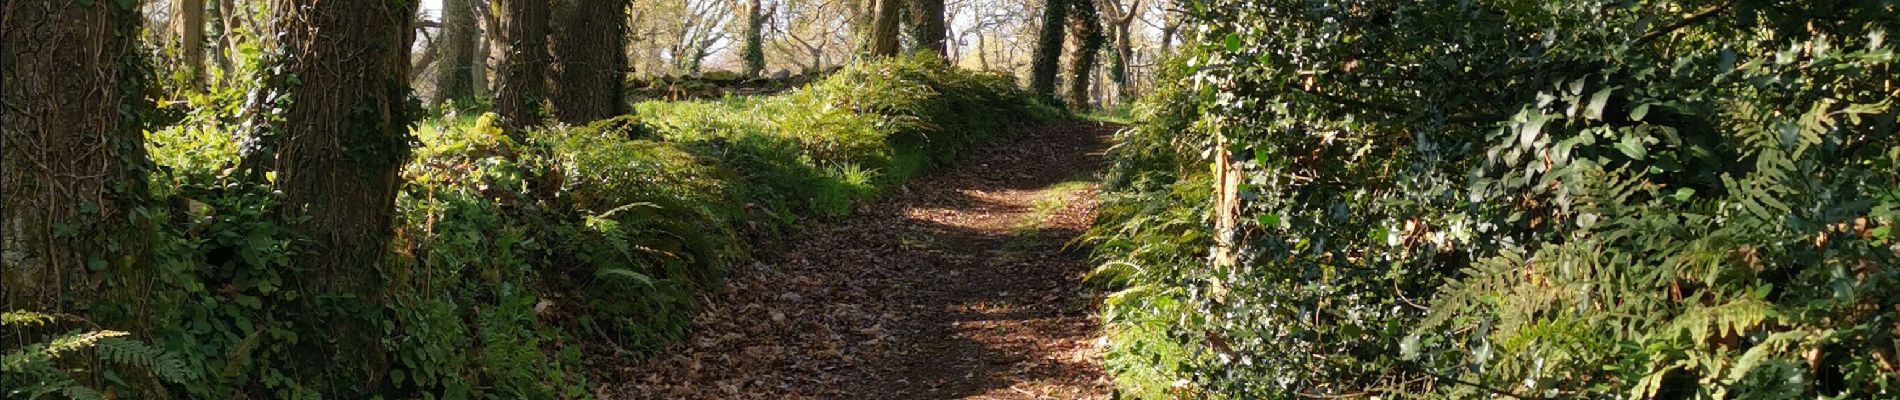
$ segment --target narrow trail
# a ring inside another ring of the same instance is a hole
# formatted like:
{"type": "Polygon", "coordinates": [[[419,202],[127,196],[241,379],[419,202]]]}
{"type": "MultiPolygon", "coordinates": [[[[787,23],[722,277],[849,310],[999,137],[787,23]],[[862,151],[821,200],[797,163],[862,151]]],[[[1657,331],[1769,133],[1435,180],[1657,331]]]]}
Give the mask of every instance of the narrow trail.
{"type": "Polygon", "coordinates": [[[641,364],[616,366],[596,392],[608,399],[782,399],[787,398],[858,399],[1080,399],[1108,397],[1109,383],[1102,370],[1095,297],[1079,282],[1089,266],[1084,251],[1064,247],[1091,224],[1094,209],[1092,177],[1114,126],[1083,122],[1066,122],[1033,128],[986,144],[960,162],[934,174],[918,177],[880,200],[861,206],[852,217],[815,224],[791,236],[782,257],[735,270],[725,290],[705,295],[692,335],[641,364]]]}

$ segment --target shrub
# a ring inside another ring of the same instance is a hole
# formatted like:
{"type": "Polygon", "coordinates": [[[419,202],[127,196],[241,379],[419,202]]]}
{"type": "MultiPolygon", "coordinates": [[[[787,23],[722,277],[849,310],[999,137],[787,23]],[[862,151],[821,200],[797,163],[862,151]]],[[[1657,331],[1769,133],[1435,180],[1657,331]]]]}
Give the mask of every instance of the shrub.
{"type": "MultiPolygon", "coordinates": [[[[1220,232],[1201,222],[1181,235],[1234,239],[1237,264],[1221,265],[1194,258],[1155,259],[1125,245],[1164,236],[1140,230],[1110,232],[1101,239],[1109,261],[1148,260],[1132,281],[1179,294],[1190,317],[1168,331],[1172,344],[1190,352],[1177,375],[1208,396],[1250,398],[1357,396],[1449,397],[1682,398],[1892,397],[1896,326],[1900,256],[1890,233],[1900,207],[1900,145],[1895,133],[1894,46],[1885,37],[1900,27],[1892,2],[1769,3],[1746,1],[1413,3],[1212,0],[1190,3],[1203,26],[1190,58],[1196,112],[1186,118],[1148,116],[1145,125],[1188,127],[1190,154],[1231,154],[1240,179],[1236,229],[1220,232]]],[[[1139,183],[1152,176],[1205,174],[1206,165],[1167,165],[1166,150],[1136,132],[1122,145],[1147,149],[1117,154],[1118,162],[1139,166],[1110,178],[1139,183]]],[[[1103,227],[1184,213],[1215,218],[1196,204],[1152,208],[1105,220],[1103,227]]],[[[1161,193],[1135,184],[1121,193],[1161,193]]]]}
{"type": "MultiPolygon", "coordinates": [[[[106,327],[137,325],[167,357],[163,375],[180,370],[193,379],[165,379],[163,388],[193,398],[278,397],[504,398],[551,399],[591,397],[586,374],[579,373],[584,349],[625,349],[636,357],[684,336],[696,293],[718,284],[727,266],[752,251],[740,237],[770,233],[804,216],[836,215],[935,161],[946,160],[969,143],[1007,129],[1013,118],[1038,115],[1017,91],[995,78],[957,71],[937,62],[905,58],[852,68],[855,74],[885,73],[913,92],[882,100],[842,75],[785,95],[711,103],[641,104],[642,115],[505,135],[492,116],[445,115],[416,126],[414,156],[402,171],[389,262],[376,267],[387,285],[377,300],[308,296],[294,256],[313,249],[279,222],[279,197],[267,183],[274,177],[237,174],[243,143],[234,139],[243,92],[230,89],[195,98],[177,124],[147,133],[149,149],[157,167],[150,179],[154,206],[136,211],[163,216],[152,240],[151,280],[109,277],[113,285],[148,285],[150,296],[95,304],[90,312],[106,327]],[[307,354],[327,323],[346,316],[363,322],[385,353],[364,356],[387,361],[388,369],[365,369],[352,358],[307,354]],[[771,118],[749,113],[754,108],[771,110],[771,118]],[[984,108],[955,108],[978,101],[984,108]],[[852,107],[864,99],[876,107],[852,107]]],[[[37,348],[6,353],[9,378],[20,364],[51,377],[37,348]]],[[[101,340],[100,350],[134,348],[101,340]]],[[[57,389],[85,387],[46,380],[57,389]]],[[[114,385],[158,390],[160,385],[114,385]]],[[[0,389],[17,389],[10,378],[0,389]]]]}

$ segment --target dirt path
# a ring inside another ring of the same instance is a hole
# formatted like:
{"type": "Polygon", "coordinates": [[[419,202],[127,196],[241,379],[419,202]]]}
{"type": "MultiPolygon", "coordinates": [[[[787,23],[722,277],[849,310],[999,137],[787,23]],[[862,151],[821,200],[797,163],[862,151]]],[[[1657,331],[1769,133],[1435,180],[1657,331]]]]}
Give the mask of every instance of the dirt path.
{"type": "Polygon", "coordinates": [[[880,201],[862,206],[851,218],[815,225],[793,236],[779,259],[734,271],[726,290],[706,296],[692,336],[642,364],[621,367],[596,391],[605,399],[747,398],[940,399],[1106,398],[1109,384],[1101,368],[1100,330],[1092,296],[1079,281],[1089,267],[1083,251],[1064,247],[1092,222],[1094,186],[1088,182],[1113,126],[1076,122],[1041,127],[992,142],[949,170],[918,178],[880,201]]]}

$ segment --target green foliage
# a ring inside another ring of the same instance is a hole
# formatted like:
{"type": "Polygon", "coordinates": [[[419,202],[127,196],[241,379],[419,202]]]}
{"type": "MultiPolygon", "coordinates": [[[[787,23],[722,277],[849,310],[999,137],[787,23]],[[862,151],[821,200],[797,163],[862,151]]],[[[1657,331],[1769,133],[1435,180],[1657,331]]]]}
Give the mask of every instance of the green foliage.
{"type": "MultiPolygon", "coordinates": [[[[1107,179],[1116,193],[1161,199],[1153,176],[1204,176],[1208,154],[1228,151],[1243,174],[1238,228],[1216,233],[1201,202],[1165,205],[1103,220],[1097,232],[1139,219],[1191,212],[1189,233],[1237,240],[1239,264],[1228,269],[1191,256],[1146,263],[1130,244],[1169,233],[1109,232],[1101,238],[1106,259],[1164,272],[1127,279],[1146,293],[1178,292],[1190,316],[1168,331],[1175,344],[1191,350],[1178,376],[1209,395],[1254,398],[1367,395],[1465,398],[1485,396],[1690,398],[1891,397],[1896,389],[1895,346],[1900,252],[1890,235],[1900,203],[1900,140],[1895,137],[1894,45],[1886,36],[1900,28],[1893,1],[1762,2],[1746,1],[1529,2],[1508,0],[1437,4],[1394,2],[1205,0],[1187,4],[1203,27],[1187,62],[1197,68],[1178,100],[1195,104],[1186,110],[1139,115],[1143,125],[1126,134],[1107,179]],[[1139,136],[1159,126],[1192,133],[1168,142],[1139,136]]],[[[1170,241],[1201,253],[1208,245],[1183,234],[1170,241]]]]}
{"type": "MultiPolygon", "coordinates": [[[[88,385],[100,382],[88,378],[97,373],[115,388],[131,386],[121,378],[127,372],[146,373],[164,382],[178,384],[186,383],[196,378],[176,356],[161,349],[127,338],[127,332],[98,329],[81,329],[48,336],[45,340],[0,353],[0,375],[8,378],[0,382],[0,392],[8,398],[35,399],[53,395],[73,399],[99,399],[107,396],[98,389],[88,385]],[[77,357],[77,353],[89,349],[96,350],[96,358],[77,357]]],[[[16,331],[49,328],[57,322],[76,318],[16,310],[0,314],[0,325],[16,331]]]]}
{"type": "Polygon", "coordinates": [[[850,66],[804,88],[776,96],[760,98],[730,97],[717,101],[681,102],[647,102],[636,105],[639,114],[666,139],[732,167],[749,190],[750,203],[765,207],[778,225],[788,224],[794,215],[841,215],[855,202],[876,194],[875,188],[891,186],[927,167],[950,160],[970,144],[1020,122],[1050,119],[1061,111],[1030,101],[1006,76],[956,70],[929,56],[912,56],[850,66]]]}
{"type": "MultiPolygon", "coordinates": [[[[416,125],[396,198],[389,262],[375,267],[385,285],[375,300],[309,293],[296,255],[317,249],[279,222],[281,194],[269,189],[273,175],[250,176],[238,168],[243,153],[266,143],[239,143],[234,132],[260,126],[239,116],[248,103],[245,91],[219,86],[185,98],[169,126],[147,132],[148,150],[157,168],[149,177],[155,226],[149,281],[123,276],[106,277],[114,285],[147,285],[148,297],[93,304],[90,316],[150,331],[151,346],[77,330],[48,345],[6,354],[6,367],[57,378],[54,356],[94,347],[105,364],[135,367],[152,377],[90,391],[80,380],[36,379],[31,393],[99,394],[159,390],[190,398],[443,398],[563,399],[592,397],[582,355],[638,357],[684,336],[696,295],[718,284],[727,266],[749,255],[750,244],[802,217],[840,214],[886,187],[1021,119],[1047,114],[998,77],[953,70],[936,61],[902,59],[866,65],[789,94],[716,103],[642,104],[642,116],[623,116],[582,126],[504,134],[493,115],[467,116],[452,112],[416,125]],[[312,354],[337,321],[352,321],[384,352],[352,355],[312,354]],[[354,360],[385,359],[388,369],[367,370],[354,360]]],[[[8,312],[1,320],[11,325],[48,323],[50,316],[8,312]]]]}

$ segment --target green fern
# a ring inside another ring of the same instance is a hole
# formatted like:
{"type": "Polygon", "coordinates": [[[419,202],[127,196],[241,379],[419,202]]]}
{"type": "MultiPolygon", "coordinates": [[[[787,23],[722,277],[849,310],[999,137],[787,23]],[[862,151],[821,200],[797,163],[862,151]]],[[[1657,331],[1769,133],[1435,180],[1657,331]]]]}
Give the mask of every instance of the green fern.
{"type": "MultiPolygon", "coordinates": [[[[54,395],[79,400],[105,398],[101,392],[82,383],[74,375],[76,371],[63,369],[54,362],[60,357],[88,349],[96,349],[99,359],[107,363],[149,371],[163,381],[173,383],[184,383],[195,377],[181,359],[161,349],[138,341],[125,338],[130,333],[110,330],[75,330],[44,341],[9,350],[0,356],[0,372],[9,375],[9,380],[0,383],[0,393],[7,398],[37,399],[54,395]]],[[[45,325],[64,318],[58,315],[24,311],[11,311],[0,315],[0,325],[45,325]]]]}
{"type": "Polygon", "coordinates": [[[119,337],[101,339],[96,345],[101,358],[110,363],[138,368],[150,372],[166,382],[175,383],[184,383],[194,378],[195,370],[188,369],[182,360],[162,349],[137,341],[119,337]]]}
{"type": "Polygon", "coordinates": [[[0,372],[24,372],[32,366],[38,364],[47,363],[62,354],[90,347],[103,339],[127,335],[125,332],[101,330],[100,331],[76,332],[65,334],[43,343],[35,343],[14,351],[8,352],[0,361],[0,372]]]}

